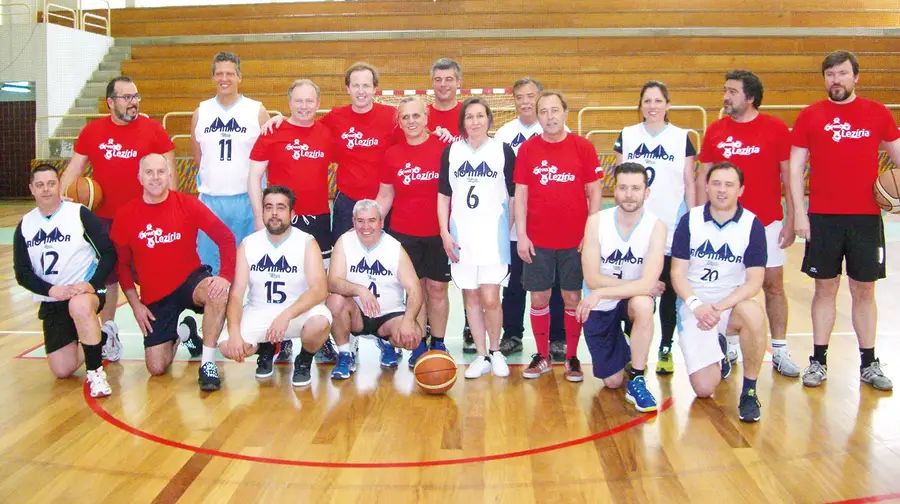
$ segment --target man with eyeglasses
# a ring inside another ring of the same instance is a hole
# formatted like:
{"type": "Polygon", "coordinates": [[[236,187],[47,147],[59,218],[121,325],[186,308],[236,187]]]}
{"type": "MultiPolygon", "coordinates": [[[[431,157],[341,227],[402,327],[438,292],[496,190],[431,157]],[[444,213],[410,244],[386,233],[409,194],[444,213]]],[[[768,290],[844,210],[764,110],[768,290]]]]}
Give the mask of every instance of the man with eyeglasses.
{"type": "MultiPolygon", "coordinates": [[[[83,175],[89,161],[93,169],[90,177],[103,188],[104,199],[94,212],[104,223],[108,232],[111,227],[113,218],[121,206],[135,198],[141,197],[143,190],[138,178],[139,160],[151,153],[161,154],[167,159],[171,173],[171,188],[177,188],[177,179],[174,173],[174,144],[161,124],[145,116],[138,115],[141,96],[131,78],[120,75],[111,80],[107,86],[106,103],[111,115],[92,121],[84,127],[75,143],[73,155],[60,180],[61,193],[65,195],[65,189],[79,177],[83,175]]],[[[118,361],[122,353],[117,326],[114,320],[119,292],[115,270],[106,280],[106,302],[100,314],[102,326],[103,358],[112,361],[118,361]]]]}

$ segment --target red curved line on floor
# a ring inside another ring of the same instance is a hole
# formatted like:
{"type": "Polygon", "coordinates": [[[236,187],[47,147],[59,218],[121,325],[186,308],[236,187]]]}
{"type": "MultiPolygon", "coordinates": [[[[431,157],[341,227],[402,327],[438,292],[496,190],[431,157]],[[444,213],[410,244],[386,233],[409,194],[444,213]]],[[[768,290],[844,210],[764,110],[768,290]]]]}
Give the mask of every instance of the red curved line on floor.
{"type": "Polygon", "coordinates": [[[96,399],[91,397],[86,383],[83,391],[86,402],[93,411],[105,421],[128,433],[162,445],[206,455],[245,461],[291,466],[334,468],[403,468],[453,465],[500,460],[527,456],[559,450],[614,435],[635,427],[648,421],[672,406],[674,398],[669,398],[661,404],[658,411],[643,415],[619,426],[583,437],[547,446],[512,452],[465,458],[408,462],[368,463],[302,461],[253,456],[198,447],[171,440],[149,433],[127,424],[112,415],[103,408],[96,399]]]}
{"type": "Polygon", "coordinates": [[[900,493],[889,493],[891,494],[886,494],[863,497],[831,502],[827,504],[863,504],[884,501],[894,499],[900,499],[900,493]]]}

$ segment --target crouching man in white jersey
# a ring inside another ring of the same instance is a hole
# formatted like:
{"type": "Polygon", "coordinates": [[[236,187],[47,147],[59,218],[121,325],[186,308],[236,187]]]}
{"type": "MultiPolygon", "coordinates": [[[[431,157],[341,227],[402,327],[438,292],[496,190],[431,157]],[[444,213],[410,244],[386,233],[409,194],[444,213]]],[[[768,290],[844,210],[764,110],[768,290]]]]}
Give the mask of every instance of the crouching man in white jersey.
{"type": "Polygon", "coordinates": [[[303,344],[295,360],[292,381],[293,386],[305,386],[311,382],[311,368],[314,355],[328,337],[333,316],[324,304],[327,294],[326,273],[319,246],[313,236],[291,226],[296,196],[290,188],[275,185],[264,189],[262,206],[265,228],[246,237],[238,248],[235,273],[226,313],[228,330],[219,341],[219,348],[225,356],[239,362],[258,352],[256,378],[266,378],[272,375],[276,345],[283,341],[299,338],[303,344]],[[244,296],[249,286],[248,303],[243,305],[244,296]]]}
{"type": "Polygon", "coordinates": [[[654,326],[655,296],[661,295],[666,286],[658,279],[663,269],[667,230],[663,222],[643,206],[650,193],[647,170],[638,163],[626,162],[616,167],[614,191],[617,206],[592,215],[587,221],[581,258],[584,275],[585,293],[576,310],[576,319],[583,324],[586,343],[591,354],[593,373],[609,388],[618,388],[626,384],[626,400],[642,413],[657,410],[657,401],[647,389],[644,377],[654,326]],[[626,341],[622,323],[629,327],[630,341],[626,341]]]}
{"type": "Polygon", "coordinates": [[[713,164],[706,175],[708,204],[694,208],[681,219],[674,234],[672,250],[672,284],[681,301],[678,311],[680,342],[691,384],[697,396],[703,398],[711,396],[719,383],[731,373],[731,362],[725,357],[726,335],[739,334],[743,363],[744,380],[738,409],[741,422],[757,422],[760,417],[760,406],[756,392],[756,383],[765,350],[766,334],[763,310],[754,298],[760,291],[764,279],[767,256],[765,229],[755,215],[743,208],[737,200],[743,192],[744,173],[729,161],[713,164]]]}
{"type": "Polygon", "coordinates": [[[328,275],[328,291],[327,305],[333,316],[332,336],[338,347],[338,360],[331,374],[333,380],[347,379],[356,369],[355,357],[351,350],[350,336],[372,335],[397,347],[413,350],[421,343],[424,332],[416,320],[424,301],[423,293],[414,266],[399,241],[383,231],[384,220],[379,206],[374,200],[364,199],[355,203],[353,209],[353,229],[341,235],[334,245],[328,275]]]}

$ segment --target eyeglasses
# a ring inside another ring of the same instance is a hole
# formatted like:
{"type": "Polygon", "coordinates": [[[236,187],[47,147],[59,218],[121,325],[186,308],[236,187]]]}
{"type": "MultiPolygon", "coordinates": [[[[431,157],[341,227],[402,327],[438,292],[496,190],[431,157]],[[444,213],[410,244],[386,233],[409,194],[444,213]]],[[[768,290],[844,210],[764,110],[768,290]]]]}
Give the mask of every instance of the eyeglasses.
{"type": "Polygon", "coordinates": [[[136,94],[129,94],[118,96],[114,95],[110,97],[116,99],[121,99],[126,102],[134,101],[136,102],[140,102],[142,98],[140,94],[136,94]]]}

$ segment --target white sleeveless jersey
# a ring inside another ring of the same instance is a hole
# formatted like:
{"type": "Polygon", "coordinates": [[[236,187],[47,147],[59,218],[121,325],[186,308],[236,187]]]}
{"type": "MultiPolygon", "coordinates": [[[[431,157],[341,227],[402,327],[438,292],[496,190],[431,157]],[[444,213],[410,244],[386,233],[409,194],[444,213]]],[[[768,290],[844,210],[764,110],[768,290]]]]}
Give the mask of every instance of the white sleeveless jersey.
{"type": "Polygon", "coordinates": [[[489,137],[477,150],[473,150],[465,140],[454,142],[449,149],[449,184],[452,190],[449,230],[460,247],[458,264],[475,265],[506,265],[510,264],[509,196],[505,174],[506,155],[504,151],[504,142],[489,137]]]}
{"type": "MultiPolygon", "coordinates": [[[[503,142],[511,146],[514,152],[518,154],[519,147],[527,140],[534,136],[542,134],[543,130],[541,125],[537,120],[529,126],[526,126],[518,117],[500,127],[497,131],[494,138],[503,142]]],[[[514,223],[510,233],[510,241],[517,241],[517,233],[516,226],[514,223]]]]}
{"type": "MultiPolygon", "coordinates": [[[[355,231],[351,229],[340,238],[343,244],[347,272],[346,281],[367,287],[377,298],[381,311],[379,316],[391,313],[406,311],[405,292],[398,278],[400,255],[402,247],[399,241],[383,231],[379,242],[371,249],[367,249],[360,241],[355,231]]],[[[360,299],[356,296],[355,301],[361,307],[360,299]]]]}
{"type": "MultiPolygon", "coordinates": [[[[598,236],[600,244],[601,265],[600,274],[625,280],[636,280],[641,278],[643,270],[643,262],[650,244],[653,231],[659,219],[649,210],[644,209],[638,222],[627,237],[622,236],[616,224],[616,217],[619,207],[613,207],[600,212],[598,224],[598,236]]],[[[603,299],[592,309],[596,311],[607,311],[615,309],[620,300],[607,300],[603,299]]],[[[585,297],[590,295],[591,291],[585,283],[584,290],[585,297]]]]}
{"type": "Polygon", "coordinates": [[[684,166],[688,135],[687,131],[671,124],[655,135],[648,132],[642,122],[622,129],[622,154],[623,162],[636,162],[647,168],[651,190],[650,195],[644,206],[654,213],[667,227],[668,233],[665,251],[666,255],[670,255],[673,233],[679,217],[688,211],[685,201],[684,166]]]}
{"type": "Polygon", "coordinates": [[[260,133],[259,118],[260,102],[242,96],[230,107],[224,109],[216,97],[201,102],[198,108],[198,120],[194,132],[195,138],[199,142],[202,154],[198,175],[198,191],[202,194],[217,196],[233,195],[247,193],[251,151],[260,133]]]}
{"type": "MultiPolygon", "coordinates": [[[[71,202],[63,201],[55,213],[49,217],[44,217],[36,207],[24,216],[21,223],[21,231],[24,238],[33,270],[38,277],[52,285],[67,285],[90,280],[98,264],[98,254],[92,243],[86,239],[85,231],[80,215],[82,205],[71,202]]],[[[37,301],[57,301],[53,298],[34,294],[33,298],[37,301]]]]}
{"type": "Polygon", "coordinates": [[[307,245],[312,236],[292,226],[288,237],[276,245],[271,242],[265,229],[258,230],[244,239],[244,252],[249,268],[249,284],[248,305],[257,308],[279,306],[288,307],[310,288],[305,273],[305,254],[307,245]]]}

